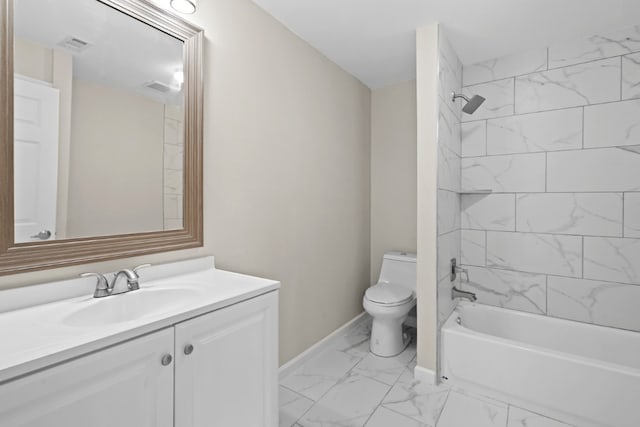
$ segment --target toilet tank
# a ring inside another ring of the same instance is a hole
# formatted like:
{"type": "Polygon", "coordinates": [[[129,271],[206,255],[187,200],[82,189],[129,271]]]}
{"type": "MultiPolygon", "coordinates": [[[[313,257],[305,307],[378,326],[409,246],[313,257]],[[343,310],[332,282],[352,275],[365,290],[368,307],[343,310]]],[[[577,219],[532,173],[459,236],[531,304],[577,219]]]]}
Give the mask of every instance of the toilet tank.
{"type": "Polygon", "coordinates": [[[377,283],[391,283],[407,287],[413,291],[416,291],[416,254],[403,252],[386,252],[382,261],[382,265],[379,278],[377,283]]]}

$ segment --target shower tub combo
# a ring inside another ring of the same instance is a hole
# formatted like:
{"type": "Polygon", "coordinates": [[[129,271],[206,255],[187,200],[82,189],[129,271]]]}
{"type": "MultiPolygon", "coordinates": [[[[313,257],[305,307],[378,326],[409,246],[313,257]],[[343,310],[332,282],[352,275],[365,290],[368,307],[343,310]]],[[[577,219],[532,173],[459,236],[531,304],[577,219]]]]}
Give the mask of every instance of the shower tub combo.
{"type": "Polygon", "coordinates": [[[598,326],[477,304],[461,302],[442,328],[442,375],[445,382],[501,400],[580,427],[640,427],[640,333],[598,326]]]}

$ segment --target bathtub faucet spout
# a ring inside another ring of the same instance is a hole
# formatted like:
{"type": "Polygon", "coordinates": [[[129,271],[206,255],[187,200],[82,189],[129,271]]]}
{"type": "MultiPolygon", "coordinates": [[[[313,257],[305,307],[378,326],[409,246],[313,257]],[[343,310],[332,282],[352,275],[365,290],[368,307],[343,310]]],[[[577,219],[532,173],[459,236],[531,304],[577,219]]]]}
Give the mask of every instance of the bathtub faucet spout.
{"type": "Polygon", "coordinates": [[[474,302],[478,299],[474,293],[465,291],[459,289],[454,286],[453,288],[452,286],[452,299],[461,298],[467,299],[472,302],[474,302]]]}

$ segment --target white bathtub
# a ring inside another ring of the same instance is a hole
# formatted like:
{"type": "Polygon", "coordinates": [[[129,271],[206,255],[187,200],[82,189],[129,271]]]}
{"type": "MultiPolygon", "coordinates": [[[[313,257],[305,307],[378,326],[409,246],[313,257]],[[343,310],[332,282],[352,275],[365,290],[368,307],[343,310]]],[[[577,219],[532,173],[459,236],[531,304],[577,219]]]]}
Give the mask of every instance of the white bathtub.
{"type": "Polygon", "coordinates": [[[442,331],[442,375],[445,382],[507,402],[580,427],[640,427],[640,333],[597,326],[482,305],[462,302],[446,322],[442,331]]]}

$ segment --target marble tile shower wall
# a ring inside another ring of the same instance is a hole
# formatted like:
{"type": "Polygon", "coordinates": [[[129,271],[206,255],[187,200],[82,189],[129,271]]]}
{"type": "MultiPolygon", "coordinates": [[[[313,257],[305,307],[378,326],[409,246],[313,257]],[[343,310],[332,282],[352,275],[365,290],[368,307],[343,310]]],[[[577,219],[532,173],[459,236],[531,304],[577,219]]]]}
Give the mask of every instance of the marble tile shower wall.
{"type": "Polygon", "coordinates": [[[490,189],[492,194],[463,194],[461,198],[461,262],[469,268],[470,282],[461,285],[476,294],[482,303],[580,321],[640,331],[640,157],[640,26],[638,26],[464,67],[462,93],[483,95],[488,101],[473,115],[463,115],[461,129],[461,192],[490,189]]]}
{"type": "Polygon", "coordinates": [[[460,208],[461,136],[461,111],[460,106],[453,103],[451,99],[451,92],[460,92],[462,85],[462,64],[443,33],[439,27],[438,47],[439,59],[439,87],[438,108],[439,112],[438,129],[438,194],[437,198],[438,238],[438,321],[441,325],[449,316],[456,304],[451,300],[451,291],[452,283],[449,278],[449,264],[451,257],[460,260],[461,252],[460,246],[461,238],[460,231],[461,223],[460,208]]]}

